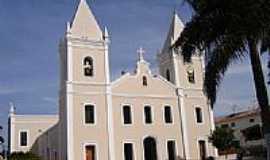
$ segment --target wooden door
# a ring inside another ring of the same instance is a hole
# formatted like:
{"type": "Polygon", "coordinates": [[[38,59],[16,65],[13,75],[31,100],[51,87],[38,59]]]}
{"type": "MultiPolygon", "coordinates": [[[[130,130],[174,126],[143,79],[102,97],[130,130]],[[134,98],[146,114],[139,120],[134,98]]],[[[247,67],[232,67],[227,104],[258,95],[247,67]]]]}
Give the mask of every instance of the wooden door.
{"type": "Polygon", "coordinates": [[[95,160],[95,146],[86,146],[86,156],[85,160],[95,160]]]}

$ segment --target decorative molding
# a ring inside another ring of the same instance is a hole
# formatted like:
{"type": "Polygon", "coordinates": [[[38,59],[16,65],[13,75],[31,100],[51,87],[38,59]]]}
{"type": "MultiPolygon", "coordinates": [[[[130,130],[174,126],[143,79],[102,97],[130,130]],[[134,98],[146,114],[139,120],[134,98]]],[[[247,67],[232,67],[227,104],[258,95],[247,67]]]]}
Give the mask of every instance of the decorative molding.
{"type": "Polygon", "coordinates": [[[106,83],[96,82],[80,81],[67,81],[66,84],[69,85],[87,85],[94,86],[92,85],[97,86],[106,86],[110,85],[110,83],[106,83]]]}
{"type": "Polygon", "coordinates": [[[185,156],[186,159],[190,159],[189,146],[190,141],[188,136],[189,132],[188,134],[188,128],[190,128],[186,125],[188,125],[187,123],[187,119],[184,103],[184,99],[183,97],[179,97],[180,99],[179,109],[180,109],[182,115],[180,116],[182,116],[183,132],[184,142],[183,141],[185,148],[185,154],[186,158],[185,156]]]}
{"type": "Polygon", "coordinates": [[[73,150],[74,144],[74,138],[73,129],[74,131],[73,122],[73,99],[72,101],[73,96],[71,94],[67,94],[66,104],[67,110],[67,160],[74,160],[74,148],[73,150]]]}

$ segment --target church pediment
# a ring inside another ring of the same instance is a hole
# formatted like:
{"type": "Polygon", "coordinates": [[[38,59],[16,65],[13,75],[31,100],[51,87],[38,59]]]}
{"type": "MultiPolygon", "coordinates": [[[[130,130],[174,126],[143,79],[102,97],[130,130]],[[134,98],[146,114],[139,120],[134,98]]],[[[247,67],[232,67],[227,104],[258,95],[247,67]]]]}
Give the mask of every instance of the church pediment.
{"type": "Polygon", "coordinates": [[[126,94],[142,96],[160,96],[169,97],[176,96],[175,91],[175,86],[171,83],[166,80],[162,77],[157,75],[152,75],[151,73],[143,72],[138,72],[134,74],[127,73],[112,83],[112,93],[115,94],[126,94]]]}

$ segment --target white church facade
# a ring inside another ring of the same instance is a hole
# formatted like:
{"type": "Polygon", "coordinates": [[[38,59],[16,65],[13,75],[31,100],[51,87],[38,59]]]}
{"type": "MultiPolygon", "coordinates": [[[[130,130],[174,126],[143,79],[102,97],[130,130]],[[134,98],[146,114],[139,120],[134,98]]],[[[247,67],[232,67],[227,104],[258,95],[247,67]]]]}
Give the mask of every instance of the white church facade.
{"type": "Polygon", "coordinates": [[[176,160],[180,158],[192,160],[205,159],[209,156],[217,156],[216,150],[207,139],[214,127],[213,112],[203,91],[204,58],[200,56],[192,56],[192,63],[184,63],[181,56],[177,50],[171,49],[172,45],[179,36],[184,26],[176,13],[174,14],[167,39],[162,50],[157,56],[159,67],[159,75],[154,75],[151,71],[148,63],[143,57],[143,49],[138,50],[139,56],[134,73],[125,73],[115,81],[110,80],[109,54],[110,37],[106,28],[102,31],[88,5],[85,0],[81,0],[73,19],[67,26],[66,32],[59,45],[61,74],[59,100],[59,115],[52,116],[44,115],[17,115],[12,105],[9,120],[9,152],[31,151],[39,155],[45,160],[176,160]]]}

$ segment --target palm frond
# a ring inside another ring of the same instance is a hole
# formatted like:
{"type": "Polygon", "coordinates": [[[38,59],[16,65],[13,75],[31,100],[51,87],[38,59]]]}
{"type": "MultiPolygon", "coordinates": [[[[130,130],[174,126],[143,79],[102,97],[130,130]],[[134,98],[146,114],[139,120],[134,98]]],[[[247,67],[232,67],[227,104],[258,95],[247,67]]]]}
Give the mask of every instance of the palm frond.
{"type": "Polygon", "coordinates": [[[176,42],[173,47],[180,47],[185,61],[190,62],[193,54],[196,54],[196,50],[204,50],[207,58],[208,58],[205,76],[205,83],[204,85],[206,94],[213,104],[215,102],[217,89],[229,65],[235,60],[248,54],[247,53],[245,48],[248,44],[248,39],[253,39],[257,41],[262,41],[262,50],[270,49],[270,4],[269,0],[259,0],[257,1],[251,0],[186,0],[194,9],[195,13],[190,22],[187,23],[180,37],[176,42]]]}
{"type": "Polygon", "coordinates": [[[208,55],[210,55],[209,59],[206,65],[205,75],[204,86],[204,90],[207,96],[211,103],[212,108],[216,100],[216,96],[217,90],[229,66],[232,62],[240,59],[245,56],[244,51],[245,53],[245,45],[240,37],[233,37],[227,36],[229,37],[226,37],[217,44],[212,50],[213,51],[209,51],[208,55]]]}
{"type": "Polygon", "coordinates": [[[270,86],[270,52],[268,52],[268,65],[267,63],[268,71],[268,83],[270,86]]]}

